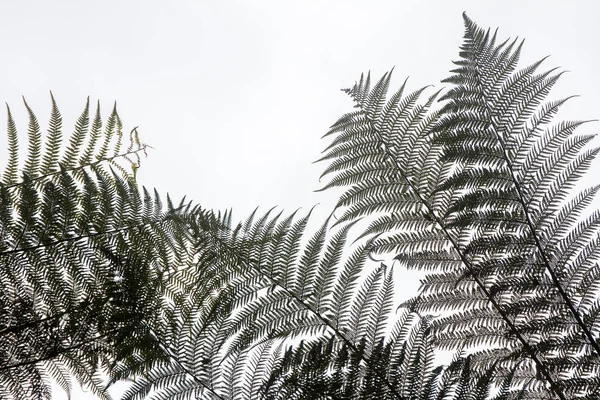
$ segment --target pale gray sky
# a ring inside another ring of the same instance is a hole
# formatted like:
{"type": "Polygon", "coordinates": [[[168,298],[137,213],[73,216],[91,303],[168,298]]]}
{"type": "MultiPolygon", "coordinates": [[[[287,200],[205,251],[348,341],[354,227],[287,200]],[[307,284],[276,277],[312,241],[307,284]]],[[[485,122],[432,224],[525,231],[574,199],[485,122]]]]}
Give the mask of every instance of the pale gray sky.
{"type": "MultiPolygon", "coordinates": [[[[49,89],[54,92],[69,132],[87,97],[100,100],[106,114],[116,99],[126,130],[138,125],[142,140],[156,148],[143,163],[140,181],[178,199],[185,194],[209,208],[234,208],[236,217],[242,218],[258,205],[268,208],[275,205],[291,210],[320,203],[323,214],[328,214],[335,196],[315,192],[323,165],[313,165],[325,143],[319,137],[352,104],[339,88],[351,86],[361,73],[371,70],[376,78],[395,65],[395,86],[408,76],[411,89],[431,84],[439,88],[457,56],[463,33],[462,10],[483,27],[500,27],[500,37],[527,37],[522,60],[530,62],[551,54],[547,67],[560,66],[572,71],[561,79],[553,93],[554,98],[577,93],[582,96],[566,106],[562,117],[581,119],[600,118],[600,79],[599,70],[600,8],[595,1],[405,1],[306,1],[261,0],[167,1],[148,0],[54,1],[3,0],[0,4],[0,50],[4,60],[0,65],[0,100],[8,102],[24,135],[27,123],[20,97],[24,95],[43,124],[50,113],[49,89]]],[[[599,124],[587,128],[590,133],[600,129],[599,124]]]]}

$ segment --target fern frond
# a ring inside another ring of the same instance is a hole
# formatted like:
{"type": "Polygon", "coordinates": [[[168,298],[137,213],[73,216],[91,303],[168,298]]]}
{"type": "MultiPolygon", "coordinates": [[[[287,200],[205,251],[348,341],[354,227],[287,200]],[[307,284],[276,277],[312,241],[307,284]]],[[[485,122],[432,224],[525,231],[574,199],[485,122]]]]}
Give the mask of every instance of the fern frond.
{"type": "MultiPolygon", "coordinates": [[[[169,327],[165,327],[162,341],[174,363],[192,374],[218,396],[253,399],[257,396],[264,381],[282,361],[276,350],[292,340],[327,340],[331,338],[347,347],[348,351],[373,368],[380,362],[377,341],[383,340],[389,324],[388,316],[393,306],[393,289],[391,273],[380,272],[375,279],[360,281],[365,251],[360,247],[345,263],[341,262],[349,226],[342,227],[331,235],[327,234],[328,222],[309,237],[305,232],[308,216],[293,221],[292,217],[271,216],[272,210],[262,215],[252,214],[237,229],[225,230],[209,239],[217,251],[216,257],[208,259],[200,257],[194,274],[182,271],[171,278],[169,291],[177,307],[169,307],[169,327]],[[259,367],[260,360],[268,360],[270,367],[259,367]]],[[[402,399],[381,370],[377,370],[377,388],[402,399]]],[[[188,229],[196,240],[203,236],[200,221],[191,218],[188,229]]],[[[158,398],[170,398],[157,382],[146,380],[138,388],[149,387],[159,393],[158,398]]],[[[135,367],[120,364],[116,371],[120,378],[136,372],[135,367]]],[[[179,385],[181,392],[193,389],[196,382],[179,385]]],[[[200,242],[194,247],[203,253],[207,248],[205,242],[200,242]]],[[[157,370],[156,380],[163,375],[157,370]]]]}
{"type": "Polygon", "coordinates": [[[323,175],[334,175],[325,187],[343,186],[347,188],[337,205],[344,210],[339,223],[367,216],[372,220],[361,237],[374,237],[370,249],[384,254],[392,251],[404,265],[436,272],[423,281],[420,295],[406,304],[426,314],[446,313],[431,323],[439,345],[450,348],[486,345],[499,348],[508,346],[516,354],[533,359],[540,377],[550,383],[550,391],[563,399],[595,392],[592,380],[584,389],[580,382],[569,387],[571,373],[593,376],[597,363],[577,353],[600,355],[596,335],[584,318],[587,309],[578,302],[585,297],[587,307],[596,293],[595,272],[598,227],[595,213],[577,224],[597,191],[595,187],[573,196],[572,189],[590,166],[598,151],[588,147],[593,135],[571,135],[584,121],[551,125],[554,116],[567,99],[544,103],[544,99],[562,74],[553,70],[538,72],[543,60],[517,71],[517,64],[523,43],[516,40],[496,44],[496,33],[486,32],[465,16],[465,41],[452,76],[444,81],[453,84],[439,99],[446,102],[439,111],[429,111],[435,96],[419,106],[420,90],[402,100],[395,96],[388,100],[388,106],[380,106],[390,81],[387,73],[370,96],[363,81],[348,91],[359,110],[340,118],[327,134],[333,138],[322,159],[332,162],[323,175]],[[559,352],[572,361],[559,363],[559,352]],[[554,330],[548,330],[541,321],[552,324],[554,330]],[[584,336],[586,344],[582,344],[576,333],[584,336]]]}
{"type": "MultiPolygon", "coordinates": [[[[19,182],[13,174],[17,164],[16,131],[9,112],[9,140],[11,163],[0,188],[0,263],[3,272],[0,276],[0,386],[8,390],[4,397],[11,399],[37,398],[48,395],[48,385],[42,380],[51,376],[69,391],[69,376],[74,375],[78,382],[102,398],[108,398],[98,373],[119,360],[125,360],[136,354],[161,358],[155,347],[155,341],[142,325],[158,319],[162,311],[158,306],[163,284],[161,277],[168,273],[174,260],[184,265],[191,264],[180,238],[185,237],[181,220],[184,211],[165,211],[153,196],[140,197],[140,190],[127,175],[123,176],[112,172],[110,166],[129,161],[119,155],[82,164],[74,162],[83,133],[78,128],[70,142],[72,155],[68,155],[68,169],[58,165],[62,133],[60,113],[53,98],[53,108],[45,152],[42,158],[40,127],[32,110],[26,105],[29,116],[29,152],[24,164],[25,172],[19,182]]],[[[131,151],[143,151],[138,147],[131,151]]]]}

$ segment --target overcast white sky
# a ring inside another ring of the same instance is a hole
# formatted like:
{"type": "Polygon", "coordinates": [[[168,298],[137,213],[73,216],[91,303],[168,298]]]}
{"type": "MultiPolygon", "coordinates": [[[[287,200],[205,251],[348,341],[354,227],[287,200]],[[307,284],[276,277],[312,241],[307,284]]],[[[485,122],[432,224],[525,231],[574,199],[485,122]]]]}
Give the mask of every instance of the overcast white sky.
{"type": "MultiPolygon", "coordinates": [[[[161,1],[154,0],[52,1],[0,1],[0,100],[8,102],[24,135],[27,123],[20,95],[24,95],[44,125],[50,111],[49,90],[53,91],[62,112],[67,133],[83,108],[86,96],[100,100],[107,113],[115,99],[126,130],[138,125],[142,140],[156,148],[144,162],[140,175],[141,182],[179,199],[183,194],[209,208],[234,208],[236,217],[242,218],[258,205],[268,208],[277,205],[291,211],[320,203],[323,214],[328,214],[335,196],[315,192],[323,165],[311,165],[325,144],[319,138],[352,103],[339,89],[351,86],[363,71],[371,70],[376,78],[394,66],[396,86],[408,75],[411,89],[431,84],[441,87],[440,80],[447,76],[463,36],[462,10],[483,27],[500,27],[500,37],[527,37],[522,61],[533,61],[551,54],[547,67],[560,66],[572,71],[561,79],[552,96],[582,95],[567,106],[563,117],[582,119],[600,118],[600,83],[599,68],[600,10],[595,1],[400,1],[285,1],[281,0],[161,1]]],[[[586,128],[592,133],[600,128],[600,124],[586,128]]]]}

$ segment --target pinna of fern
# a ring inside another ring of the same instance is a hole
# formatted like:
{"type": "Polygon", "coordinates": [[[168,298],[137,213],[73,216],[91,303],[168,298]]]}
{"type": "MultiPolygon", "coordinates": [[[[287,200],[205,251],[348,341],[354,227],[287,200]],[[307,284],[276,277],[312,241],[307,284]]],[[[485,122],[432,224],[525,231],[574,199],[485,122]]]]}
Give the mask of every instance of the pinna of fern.
{"type": "Polygon", "coordinates": [[[498,351],[480,353],[480,361],[489,364],[502,360],[509,370],[524,357],[530,360],[525,374],[514,384],[526,387],[530,397],[557,396],[561,398],[584,398],[600,391],[597,366],[600,353],[597,342],[598,232],[599,214],[583,215],[597,191],[597,186],[575,194],[572,189],[589,167],[598,150],[587,146],[593,136],[572,134],[584,121],[551,123],[554,116],[567,99],[544,103],[545,97],[560,75],[552,71],[536,74],[540,62],[516,71],[522,44],[515,41],[496,44],[496,35],[481,29],[465,16],[466,33],[457,68],[447,81],[454,85],[439,98],[445,102],[441,109],[425,113],[433,98],[419,104],[417,98],[422,90],[402,97],[402,89],[386,100],[390,74],[386,74],[371,90],[369,77],[346,91],[354,98],[358,110],[344,115],[329,131],[333,138],[322,160],[332,160],[324,174],[334,174],[327,186],[349,187],[337,203],[341,211],[340,223],[375,213],[364,235],[375,235],[372,251],[392,252],[403,264],[432,272],[423,280],[420,295],[407,304],[423,313],[440,315],[431,322],[437,345],[446,348],[486,346],[498,351]]]}
{"type": "Polygon", "coordinates": [[[433,350],[427,330],[427,324],[420,321],[413,314],[405,313],[398,319],[393,333],[389,338],[381,339],[376,343],[368,343],[365,337],[360,338],[354,349],[350,350],[346,344],[335,337],[310,343],[302,342],[294,346],[290,346],[263,386],[262,394],[265,399],[309,398],[402,399],[408,399],[432,396],[433,386],[442,368],[433,368],[433,350]],[[370,359],[375,361],[371,363],[364,363],[363,354],[368,345],[371,349],[370,359]],[[397,390],[393,393],[381,380],[386,378],[397,390]],[[401,331],[406,337],[398,337],[401,331]]]}
{"type": "Polygon", "coordinates": [[[29,120],[26,159],[20,164],[17,128],[9,109],[7,109],[9,153],[8,162],[0,183],[0,308],[0,397],[8,399],[50,398],[50,377],[68,392],[72,386],[72,375],[102,398],[107,396],[98,372],[120,359],[124,359],[136,352],[157,356],[151,337],[141,322],[149,323],[158,316],[160,308],[161,279],[173,263],[185,263],[186,252],[177,237],[183,236],[175,220],[180,212],[172,204],[165,210],[158,196],[140,190],[128,170],[132,163],[138,164],[147,147],[140,143],[136,131],[132,131],[128,148],[123,148],[125,141],[119,117],[114,108],[103,127],[99,106],[90,124],[89,101],[80,116],[66,146],[62,145],[62,118],[52,96],[52,110],[47,134],[44,139],[35,114],[25,102],[29,120]]]}

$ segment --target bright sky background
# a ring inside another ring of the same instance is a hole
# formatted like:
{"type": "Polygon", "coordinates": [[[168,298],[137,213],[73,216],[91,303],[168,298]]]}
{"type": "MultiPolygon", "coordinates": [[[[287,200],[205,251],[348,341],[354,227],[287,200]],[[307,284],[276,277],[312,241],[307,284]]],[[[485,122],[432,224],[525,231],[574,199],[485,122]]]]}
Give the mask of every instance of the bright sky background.
{"type": "MultiPolygon", "coordinates": [[[[522,62],[531,62],[551,54],[546,67],[560,66],[572,72],[563,77],[552,94],[556,98],[573,94],[582,95],[566,106],[562,117],[574,119],[600,119],[599,28],[600,7],[593,1],[406,1],[340,1],[229,0],[163,1],[151,0],[55,1],[3,0],[0,9],[0,47],[3,61],[0,65],[0,100],[9,103],[23,135],[26,131],[26,118],[20,95],[24,95],[44,125],[50,112],[49,90],[54,92],[68,133],[88,97],[100,100],[106,116],[116,99],[126,131],[138,125],[142,140],[156,148],[143,163],[139,177],[142,183],[178,198],[185,195],[209,208],[234,208],[236,217],[242,218],[258,205],[266,209],[276,205],[290,211],[320,203],[321,216],[330,213],[335,194],[314,193],[323,166],[312,164],[325,144],[320,138],[340,115],[350,109],[351,101],[338,89],[351,86],[361,73],[371,70],[376,79],[395,65],[394,88],[408,75],[410,90],[431,84],[439,88],[457,56],[463,33],[462,10],[483,27],[500,27],[500,37],[527,37],[522,62]]],[[[416,284],[412,279],[396,283],[403,290],[415,291],[416,284]]],[[[588,126],[587,132],[597,132],[600,124],[588,126]]]]}

